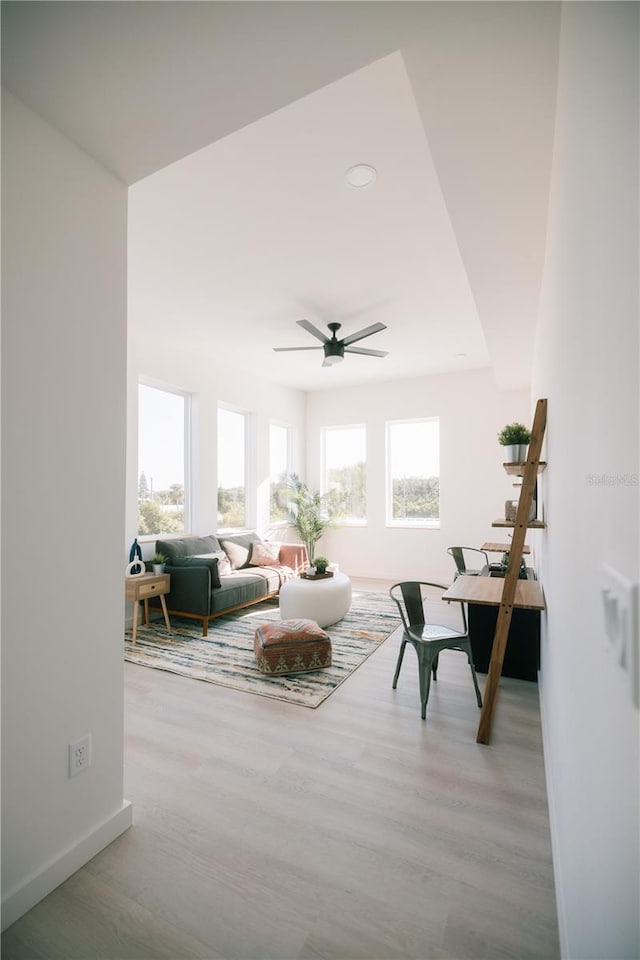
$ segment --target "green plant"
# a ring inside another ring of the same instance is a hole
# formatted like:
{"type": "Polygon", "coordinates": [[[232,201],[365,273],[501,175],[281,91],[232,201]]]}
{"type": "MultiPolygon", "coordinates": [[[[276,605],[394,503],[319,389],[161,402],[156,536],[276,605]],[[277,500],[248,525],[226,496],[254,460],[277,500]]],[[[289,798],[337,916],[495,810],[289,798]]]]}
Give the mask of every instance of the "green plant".
{"type": "Polygon", "coordinates": [[[324,573],[329,563],[328,557],[321,556],[317,556],[314,560],[314,565],[318,573],[324,573]]]}
{"type": "Polygon", "coordinates": [[[331,526],[335,517],[333,499],[330,494],[321,494],[317,491],[313,491],[295,474],[291,474],[287,481],[287,488],[289,493],[288,514],[289,523],[294,526],[307,550],[309,563],[313,565],[316,544],[327,528],[331,526]]]}
{"type": "Polygon", "coordinates": [[[531,437],[531,433],[523,423],[515,422],[505,426],[498,434],[499,443],[504,446],[526,444],[530,443],[531,437]]]}
{"type": "Polygon", "coordinates": [[[151,563],[157,565],[165,564],[167,561],[167,556],[160,552],[156,552],[151,559],[151,563]]]}

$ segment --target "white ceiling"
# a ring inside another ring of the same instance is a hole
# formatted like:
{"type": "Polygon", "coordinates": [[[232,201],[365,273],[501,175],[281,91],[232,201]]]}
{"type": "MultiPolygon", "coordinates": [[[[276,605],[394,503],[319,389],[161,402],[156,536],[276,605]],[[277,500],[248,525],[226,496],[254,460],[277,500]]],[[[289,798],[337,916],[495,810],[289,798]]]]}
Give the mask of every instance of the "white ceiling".
{"type": "Polygon", "coordinates": [[[130,325],[191,339],[214,356],[284,384],[310,390],[492,365],[500,387],[528,385],[543,257],[555,97],[559,4],[531,3],[311,2],[3,3],[3,82],[18,96],[133,187],[130,192],[130,325]],[[379,321],[389,329],[357,345],[390,351],[385,359],[348,355],[342,364],[323,369],[321,352],[273,353],[273,346],[313,346],[315,341],[295,324],[303,317],[322,327],[332,319],[343,323],[342,336],[379,321]],[[356,191],[343,181],[346,168],[359,161],[374,164],[379,174],[373,187],[356,191]]]}

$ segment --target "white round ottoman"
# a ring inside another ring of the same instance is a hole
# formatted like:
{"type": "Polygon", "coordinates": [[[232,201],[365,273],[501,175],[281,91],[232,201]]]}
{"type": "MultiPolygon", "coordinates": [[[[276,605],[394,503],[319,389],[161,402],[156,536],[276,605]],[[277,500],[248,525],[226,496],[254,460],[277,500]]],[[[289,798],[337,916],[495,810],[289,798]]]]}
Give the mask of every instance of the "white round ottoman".
{"type": "Polygon", "coordinates": [[[285,582],[280,590],[279,597],[280,616],[283,620],[305,618],[315,621],[320,627],[324,627],[341,619],[350,609],[352,592],[351,583],[348,577],[342,573],[334,573],[333,577],[314,580],[297,577],[285,582]]]}

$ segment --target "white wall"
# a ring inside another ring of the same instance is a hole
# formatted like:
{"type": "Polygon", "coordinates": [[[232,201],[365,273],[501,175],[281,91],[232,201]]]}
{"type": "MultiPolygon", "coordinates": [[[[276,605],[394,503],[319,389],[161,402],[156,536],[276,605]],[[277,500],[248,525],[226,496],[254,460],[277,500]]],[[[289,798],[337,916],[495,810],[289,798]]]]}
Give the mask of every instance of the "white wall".
{"type": "Polygon", "coordinates": [[[122,531],[124,510],[126,262],[126,187],[10,95],[2,96],[3,283],[2,296],[2,494],[2,857],[3,926],[13,921],[129,825],[131,812],[123,797],[122,531]],[[68,743],[90,732],[93,739],[93,765],[75,779],[68,779],[68,743]],[[99,569],[95,564],[96,546],[103,560],[99,569]]]}
{"type": "Polygon", "coordinates": [[[508,531],[490,527],[493,520],[504,515],[504,501],[514,496],[513,488],[502,467],[502,449],[496,440],[499,428],[517,419],[529,425],[530,404],[528,391],[498,391],[490,370],[475,371],[308,394],[307,400],[308,476],[310,483],[320,487],[320,428],[345,424],[365,424],[367,429],[368,522],[366,527],[335,527],[323,537],[319,549],[350,575],[375,578],[419,579],[440,578],[449,583],[454,573],[453,561],[445,551],[452,545],[480,546],[486,539],[504,541],[508,531]],[[385,520],[385,421],[422,417],[440,417],[440,455],[441,529],[386,528],[385,520]]]}
{"type": "Polygon", "coordinates": [[[639,912],[639,803],[638,781],[640,712],[632,706],[629,676],[617,667],[604,639],[600,592],[602,563],[607,563],[637,584],[638,567],[638,4],[583,3],[563,6],[557,115],[546,263],[534,379],[534,395],[548,397],[547,527],[540,561],[548,610],[543,638],[541,688],[543,728],[563,957],[577,958],[630,958],[640,956],[639,912]],[[590,484],[589,476],[619,478],[610,484],[590,484]]]}
{"type": "MultiPolygon", "coordinates": [[[[199,345],[160,335],[153,337],[134,331],[135,315],[132,315],[129,333],[128,394],[127,499],[126,550],[136,534],[137,468],[137,398],[139,378],[146,377],[165,385],[176,387],[193,395],[194,420],[193,425],[193,533],[204,534],[217,532],[217,411],[219,403],[226,403],[251,414],[251,425],[255,455],[250,467],[258,489],[258,503],[248,525],[265,534],[269,525],[268,516],[270,483],[269,472],[269,425],[272,420],[292,425],[294,445],[293,469],[300,472],[304,463],[305,393],[262,381],[258,375],[250,377],[244,372],[240,373],[202,350],[199,345]]],[[[143,557],[153,551],[153,542],[143,547],[143,557]]],[[[130,227],[135,231],[135,220],[130,227]]]]}

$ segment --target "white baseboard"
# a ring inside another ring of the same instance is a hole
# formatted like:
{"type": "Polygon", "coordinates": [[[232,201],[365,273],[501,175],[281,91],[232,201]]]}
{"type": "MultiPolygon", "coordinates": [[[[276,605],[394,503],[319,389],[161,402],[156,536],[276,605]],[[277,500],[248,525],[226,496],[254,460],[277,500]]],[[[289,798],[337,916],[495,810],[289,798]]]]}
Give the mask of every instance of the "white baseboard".
{"type": "Polygon", "coordinates": [[[544,706],[544,691],[539,672],[538,679],[538,688],[543,748],[543,752],[550,831],[556,904],[560,947],[560,957],[568,957],[568,939],[566,925],[566,914],[564,902],[564,890],[560,864],[557,817],[555,803],[554,785],[548,758],[550,750],[545,749],[545,745],[551,742],[546,726],[546,716],[544,706]]]}
{"type": "Polygon", "coordinates": [[[124,799],[121,808],[74,844],[40,869],[31,874],[25,881],[8,893],[2,902],[2,931],[7,928],[131,826],[132,822],[132,804],[124,799]]]}

